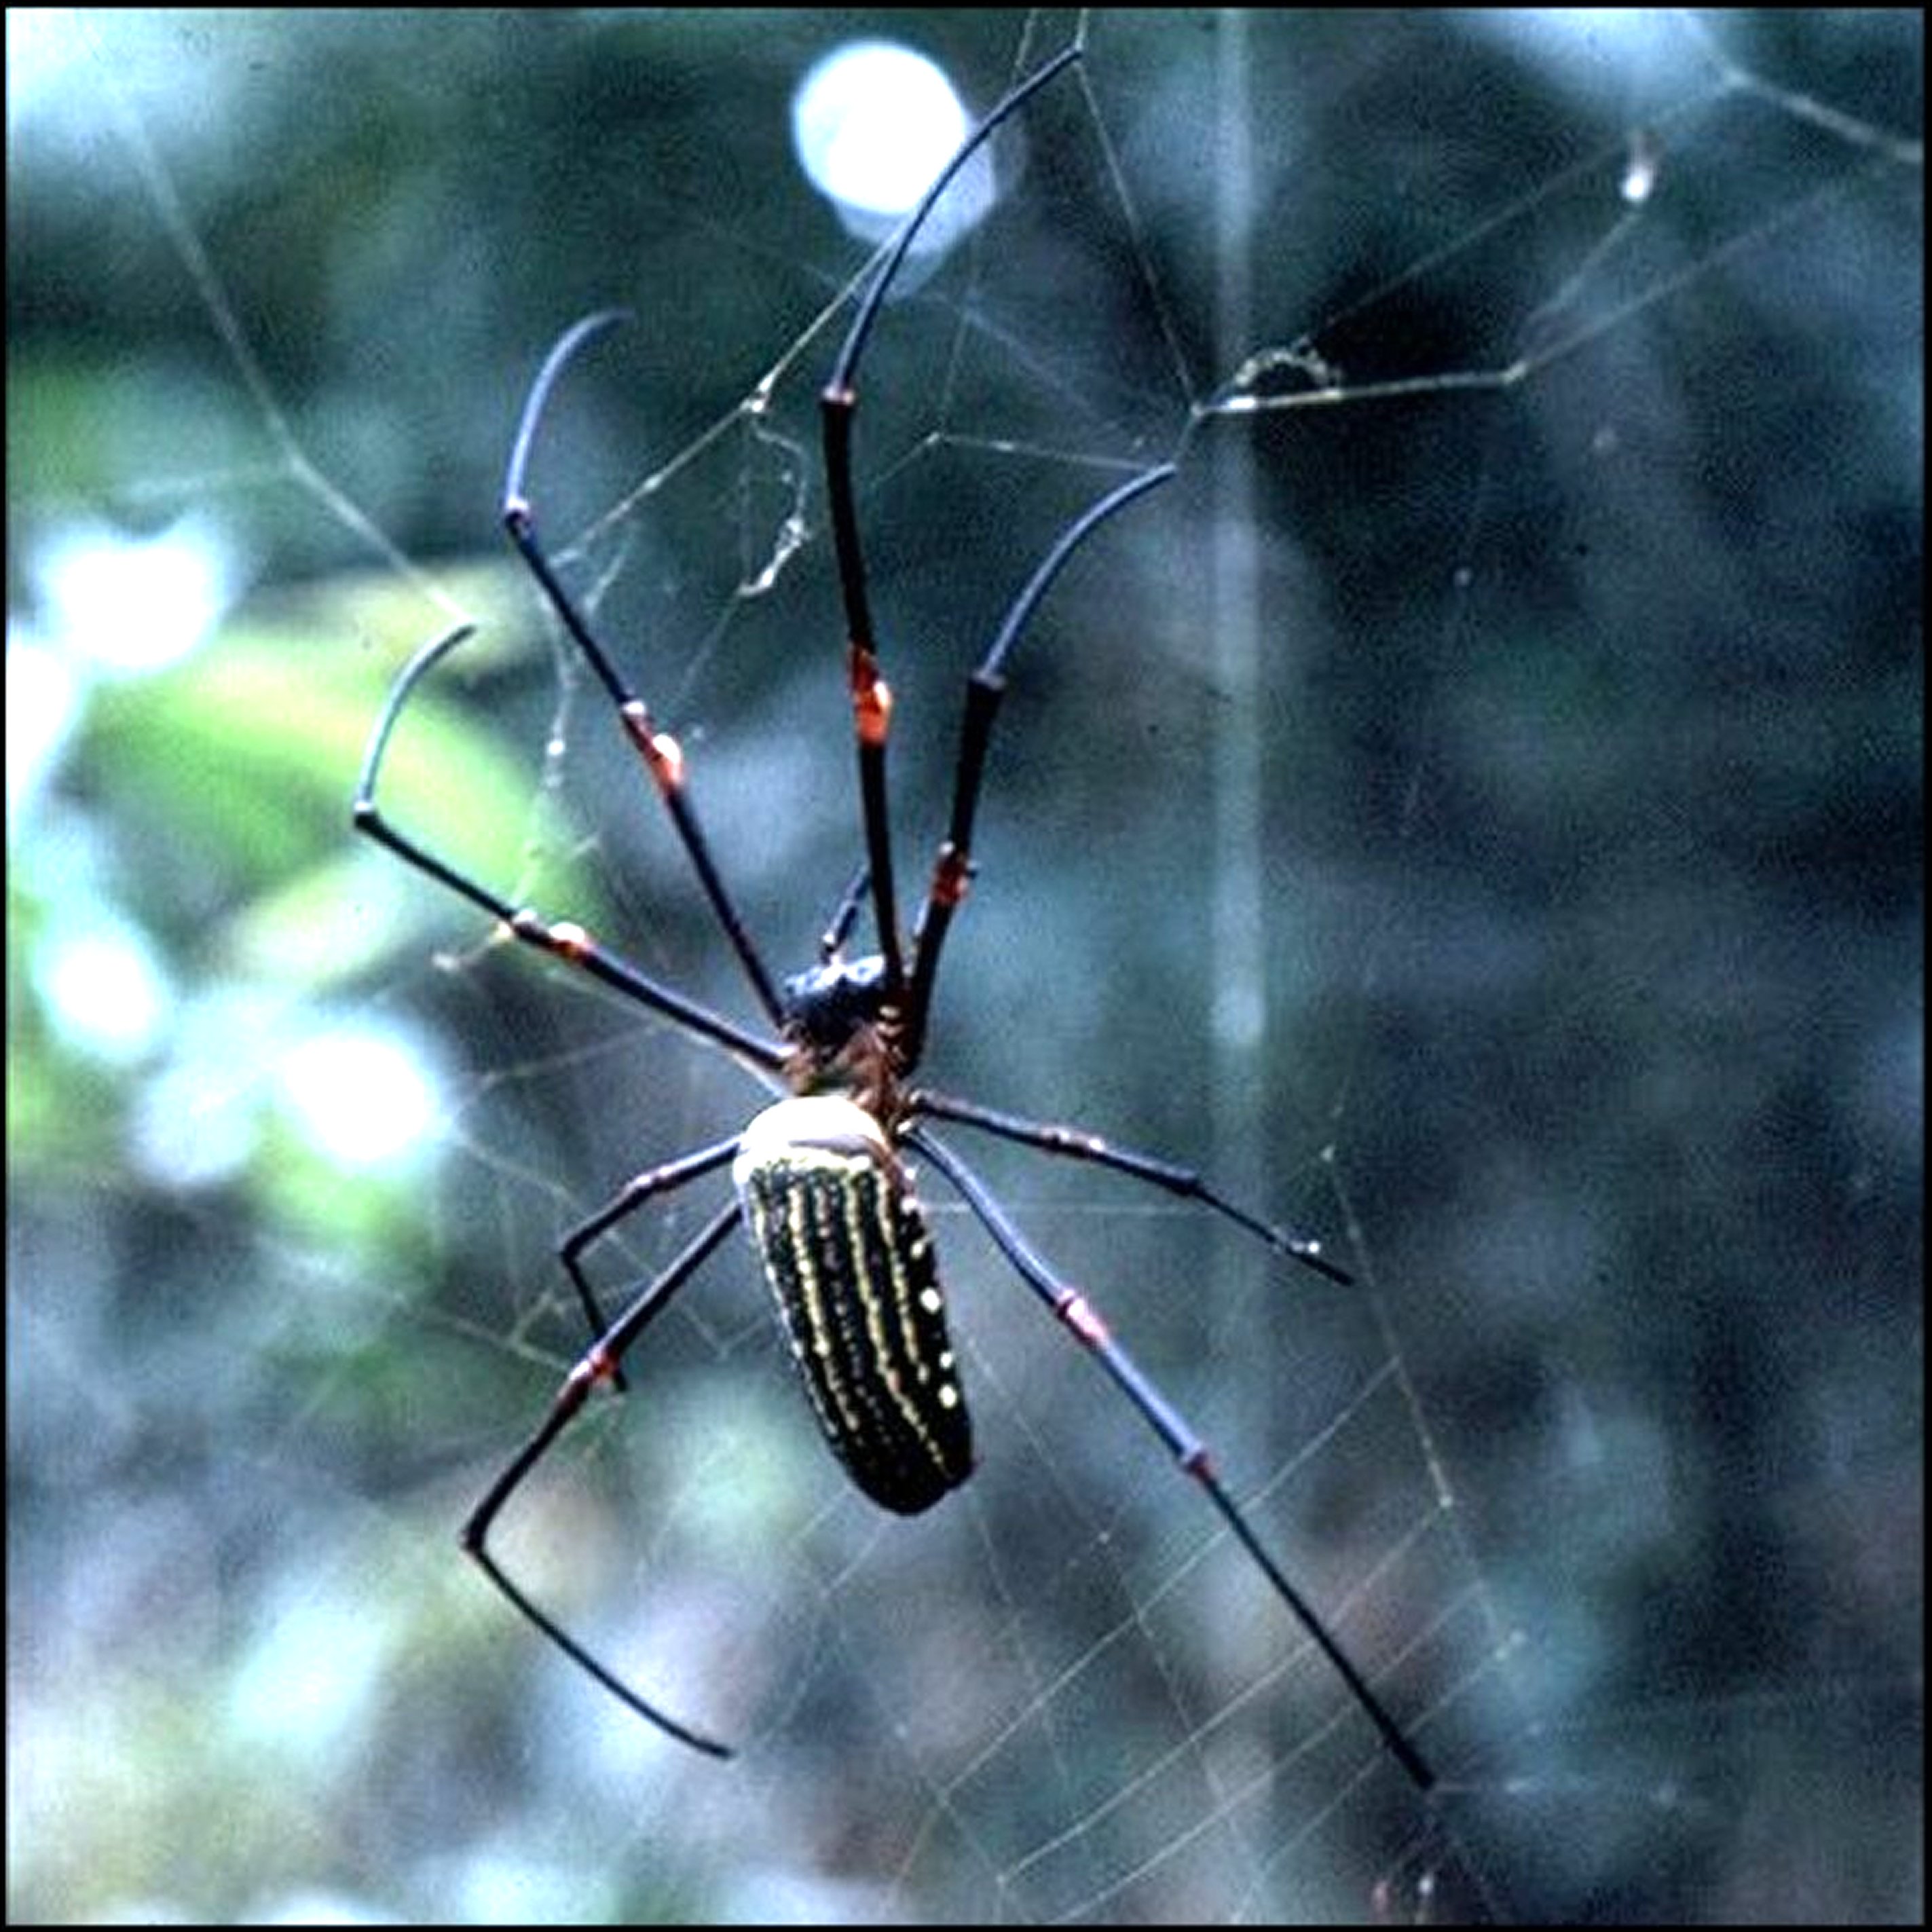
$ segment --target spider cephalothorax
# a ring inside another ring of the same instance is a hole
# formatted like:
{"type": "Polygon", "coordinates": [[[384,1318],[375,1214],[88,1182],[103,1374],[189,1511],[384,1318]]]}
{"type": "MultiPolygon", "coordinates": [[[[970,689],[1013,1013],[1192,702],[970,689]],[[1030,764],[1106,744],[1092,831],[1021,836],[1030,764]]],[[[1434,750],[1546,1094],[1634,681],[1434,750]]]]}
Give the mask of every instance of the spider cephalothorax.
{"type": "Polygon", "coordinates": [[[885,1120],[896,1121],[899,1077],[904,1069],[902,1012],[888,998],[884,956],[872,954],[850,961],[834,958],[782,982],[783,1035],[794,1048],[784,1068],[787,1082],[796,1094],[832,1090],[847,1092],[885,1120]]]}

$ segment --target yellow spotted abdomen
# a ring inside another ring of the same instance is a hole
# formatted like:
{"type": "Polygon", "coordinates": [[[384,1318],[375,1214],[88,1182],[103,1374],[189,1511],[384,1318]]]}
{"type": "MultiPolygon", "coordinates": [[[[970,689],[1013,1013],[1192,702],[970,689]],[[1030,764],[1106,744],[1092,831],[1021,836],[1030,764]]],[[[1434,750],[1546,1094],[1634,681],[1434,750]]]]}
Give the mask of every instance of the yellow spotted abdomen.
{"type": "Polygon", "coordinates": [[[923,1510],[967,1478],[972,1468],[970,1420],[946,1326],[930,1228],[878,1120],[851,1100],[819,1094],[785,1100],[764,1110],[744,1132],[733,1172],[749,1232],[777,1302],[800,1372],[830,1444],[860,1489],[886,1508],[908,1515],[923,1510]]]}

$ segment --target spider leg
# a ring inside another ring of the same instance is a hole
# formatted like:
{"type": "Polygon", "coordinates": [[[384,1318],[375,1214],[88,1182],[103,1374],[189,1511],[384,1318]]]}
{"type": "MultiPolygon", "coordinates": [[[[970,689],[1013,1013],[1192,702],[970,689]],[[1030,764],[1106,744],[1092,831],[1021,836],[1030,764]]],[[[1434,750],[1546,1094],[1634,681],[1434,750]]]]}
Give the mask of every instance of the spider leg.
{"type": "Polygon", "coordinates": [[[425,645],[399,674],[370,736],[352,803],[352,825],[409,863],[490,914],[518,940],[580,968],[617,992],[760,1066],[776,1070],[785,1062],[785,1050],[649,976],[603,946],[581,926],[569,921],[550,921],[530,908],[518,908],[396,828],[382,813],[375,796],[381,766],[395,726],[416,686],[436,664],[472,634],[472,627],[465,624],[425,645]]]}
{"type": "Polygon", "coordinates": [[[1093,504],[1062,533],[1010,607],[986,656],[969,679],[948,831],[940,845],[916,933],[914,970],[905,1010],[904,1058],[907,1066],[916,1066],[921,1055],[940,952],[955,910],[966,894],[970,876],[972,830],[992,728],[1004,690],[1004,662],[1046,592],[1077,548],[1106,520],[1147,491],[1169,480],[1175,472],[1172,465],[1162,465],[1136,475],[1093,504]]]}
{"type": "Polygon", "coordinates": [[[508,538],[609,697],[626,736],[643,760],[720,925],[736,953],[763,1010],[775,1028],[782,1023],[782,1007],[772,980],[723,882],[688,794],[685,754],[676,739],[660,728],[645,702],[628,686],[558,578],[537,535],[533,507],[524,489],[524,474],[538,422],[551,388],[571,356],[588,340],[625,316],[622,310],[606,310],[585,317],[566,332],[550,350],[526,400],[507,474],[502,517],[508,538]]]}
{"type": "Polygon", "coordinates": [[[1003,98],[962,145],[927,190],[889,250],[859,308],[820,400],[828,507],[848,629],[848,676],[853,706],[864,833],[880,952],[885,961],[885,1000],[892,1010],[902,1008],[906,986],[904,958],[898,927],[886,782],[886,760],[892,696],[880,670],[869,607],[850,458],[852,428],[858,404],[857,372],[864,347],[888,290],[916,232],[958,171],[1006,119],[1084,51],[1077,43],[1043,65],[1003,98]]]}
{"type": "Polygon", "coordinates": [[[968,1125],[1045,1152],[1093,1162],[1123,1172],[1180,1197],[1196,1200],[1257,1236],[1277,1252],[1292,1258],[1340,1284],[1349,1285],[1352,1279],[1346,1270],[1327,1258],[1318,1240],[1291,1234],[1234,1202],[1208,1185],[1197,1171],[1142,1152],[1118,1146],[1097,1134],[1070,1125],[1033,1120],[922,1088],[908,1097],[908,1112],[968,1125]]]}
{"type": "MultiPolygon", "coordinates": [[[[567,1233],[557,1249],[558,1257],[576,1288],[593,1340],[604,1334],[609,1326],[581,1265],[584,1249],[653,1197],[672,1191],[731,1160],[738,1149],[739,1138],[736,1136],[635,1175],[606,1204],[567,1233]]],[[[613,1388],[622,1393],[628,1386],[619,1366],[610,1376],[613,1388]]]]}
{"type": "Polygon", "coordinates": [[[869,883],[869,867],[862,860],[827,924],[818,945],[820,964],[827,964],[841,955],[869,883]]]}
{"type": "Polygon", "coordinates": [[[915,1126],[902,1137],[944,1173],[1011,1264],[1080,1344],[1094,1356],[1127,1399],[1166,1444],[1184,1472],[1200,1484],[1240,1545],[1342,1681],[1408,1776],[1423,1791],[1433,1786],[1435,1774],[1310,1604],[1286,1576],[1214,1472],[1208,1448],[1113,1336],[1098,1311],[1082,1292],[1060,1276],[1036,1253],[974,1172],[941,1143],[915,1126]]]}
{"type": "Polygon", "coordinates": [[[631,1709],[675,1738],[712,1756],[732,1756],[729,1748],[675,1720],[642,1697],[531,1599],[503,1570],[487,1547],[488,1534],[500,1510],[580,1410],[598,1384],[617,1379],[622,1358],[645,1328],[737,1223],[741,1212],[736,1199],[720,1210],[592,1346],[567,1376],[542,1424],[494,1480],[463,1526],[460,1544],[495,1586],[530,1622],[631,1709]]]}

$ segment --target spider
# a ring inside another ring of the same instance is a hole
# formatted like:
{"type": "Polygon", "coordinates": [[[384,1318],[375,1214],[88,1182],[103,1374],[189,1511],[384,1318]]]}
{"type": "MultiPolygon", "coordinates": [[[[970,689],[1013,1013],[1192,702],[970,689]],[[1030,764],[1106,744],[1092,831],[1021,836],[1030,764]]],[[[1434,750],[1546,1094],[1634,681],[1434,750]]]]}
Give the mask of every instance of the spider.
{"type": "Polygon", "coordinates": [[[1040,1256],[979,1176],[928,1124],[943,1121],[1116,1171],[1204,1206],[1295,1261],[1345,1286],[1350,1277],[1319,1249],[1224,1198],[1190,1168],[1122,1147],[1079,1128],[1024,1119],[911,1083],[922,1053],[943,946],[972,875],[972,829],[1008,654],[1067,559],[1110,518],[1172,476],[1171,465],[1142,471],[1096,501],[1062,533],[1018,594],[967,686],[950,820],[909,943],[902,937],[889,825],[886,761],[892,704],[872,625],[850,460],[860,361],[881,305],[915,232],[958,170],[999,126],[1081,55],[1077,44],[1038,68],[994,106],[929,188],[872,279],[821,398],[823,449],[832,542],[845,616],[865,862],[842,899],[811,968],[776,983],[736,909],[690,800],[683,753],[624,678],[551,566],[522,481],[548,394],[570,359],[621,312],[586,316],[556,341],[528,394],[512,448],[501,514],[509,541],[607,696],[668,814],[675,834],[771,1030],[754,1031],[640,970],[577,924],[511,902],[420,844],[383,815],[376,801],[380,770],[396,725],[418,684],[472,633],[463,625],[420,650],[400,674],[373,728],[352,805],[354,827],[489,915],[514,939],[565,962],[765,1072],[784,1093],[737,1134],[638,1174],[560,1243],[558,1252],[595,1339],[565,1378],[540,1424],[490,1486],[462,1527],[461,1546],[519,1613],[631,1710],[696,1750],[728,1758],[730,1748],[650,1702],[538,1605],[496,1562],[488,1540],[500,1512],[601,1384],[624,1388],[623,1362],[645,1330],[736,1226],[746,1227],[772,1292],[800,1376],[830,1446],[860,1490],[888,1511],[921,1513],[968,1479],[974,1463],[969,1416],[950,1338],[932,1235],[903,1155],[916,1154],[946,1179],[1023,1281],[1102,1368],[1208,1498],[1255,1567],[1330,1663],[1411,1780],[1426,1791],[1434,1774],[1222,1486],[1205,1444],[1115,1338],[1093,1303],[1040,1256]],[[586,1250],[646,1204],[728,1166],[732,1196],[613,1322],[601,1310],[583,1264],[586,1250]],[[878,950],[848,958],[845,941],[868,898],[878,950]]]}

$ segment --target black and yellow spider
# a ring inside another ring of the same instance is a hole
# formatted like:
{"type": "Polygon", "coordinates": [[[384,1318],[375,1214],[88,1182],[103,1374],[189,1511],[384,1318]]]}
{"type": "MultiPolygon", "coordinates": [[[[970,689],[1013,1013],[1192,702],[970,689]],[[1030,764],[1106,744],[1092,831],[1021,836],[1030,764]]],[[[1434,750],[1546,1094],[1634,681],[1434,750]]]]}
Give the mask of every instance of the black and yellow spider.
{"type": "Polygon", "coordinates": [[[736,953],[770,1032],[748,1028],[642,972],[578,925],[512,902],[424,848],[384,817],[376,800],[380,771],[392,732],[418,682],[470,634],[466,626],[428,645],[403,670],[374,728],[353,804],[356,827],[497,920],[518,940],[560,959],[773,1076],[786,1091],[738,1134],[639,1174],[560,1243],[560,1254],[595,1335],[531,1438],[490,1486],[463,1527],[463,1546],[521,1613],[636,1713],[698,1750],[724,1757],[729,1750],[648,1702],[530,1599],[490,1554],[488,1535],[501,1509],[602,1383],[622,1386],[623,1360],[645,1329],[736,1226],[746,1227],[776,1298],[800,1374],[829,1443],[856,1484],[880,1505],[903,1514],[923,1511],[967,1479],[974,1466],[968,1408],[948,1333],[933,1238],[902,1156],[914,1153],[946,1178],[1022,1279],[1106,1372],[1212,1502],[1257,1569],[1322,1650],[1417,1786],[1433,1783],[1428,1765],[1271,1556],[1216,1474],[1207,1446],[1118,1342],[1088,1297],[1054,1271],[932,1123],[949,1122],[1120,1172],[1215,1210],[1283,1254],[1343,1284],[1349,1279],[1312,1240],[1291,1234],[1225,1198],[1190,1168],[1122,1148],[1082,1130],[1024,1120],[916,1084],[944,942],[970,878],[973,824],[1008,654],[1064,562],[1102,524],[1173,473],[1166,466],[1139,473],[1095,502],[1061,535],[1019,594],[968,685],[949,825],[908,943],[902,935],[889,826],[886,762],[892,705],[870,620],[850,458],[859,363],[880,305],[914,235],[958,170],[1000,124],[1079,56],[1076,46],[1045,64],[998,104],[928,191],[869,285],[821,398],[827,500],[845,614],[866,863],[831,923],[816,964],[776,982],[736,908],[690,800],[682,752],[624,679],[551,567],[522,486],[531,444],[550,391],[571,357],[615,315],[586,317],[556,344],[532,387],[512,452],[502,514],[510,540],[599,682],[661,797],[721,930],[736,953]],[[650,1201],[728,1166],[732,1196],[614,1322],[604,1317],[581,1264],[585,1249],[650,1201]],[[868,898],[878,950],[848,958],[845,939],[868,898]]]}

